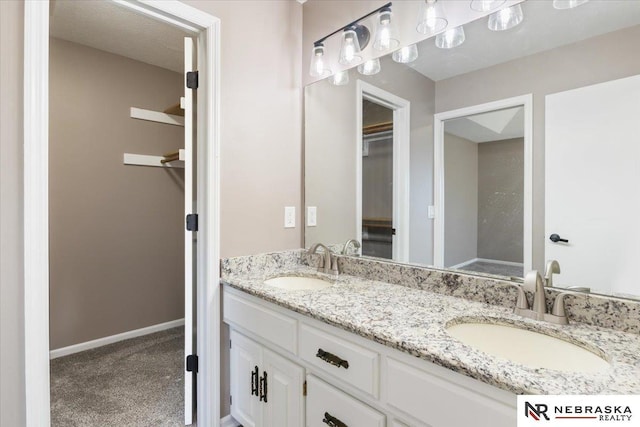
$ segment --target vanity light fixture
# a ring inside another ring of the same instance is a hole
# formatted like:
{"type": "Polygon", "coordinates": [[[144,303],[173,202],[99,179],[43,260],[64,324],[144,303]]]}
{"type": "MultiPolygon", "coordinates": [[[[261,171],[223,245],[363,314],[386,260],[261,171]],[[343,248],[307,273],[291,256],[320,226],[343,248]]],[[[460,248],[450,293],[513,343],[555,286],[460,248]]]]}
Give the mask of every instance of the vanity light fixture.
{"type": "Polygon", "coordinates": [[[465,40],[465,36],[464,29],[461,25],[457,27],[448,29],[443,32],[438,34],[435,39],[435,43],[436,47],[443,49],[449,49],[454,48],[461,45],[465,40]]]}
{"type": "Polygon", "coordinates": [[[472,0],[470,6],[471,10],[482,12],[488,12],[496,9],[504,4],[506,0],[472,0]]]}
{"type": "Polygon", "coordinates": [[[373,46],[374,49],[381,51],[398,48],[399,40],[393,36],[391,22],[392,16],[391,7],[387,8],[382,8],[378,13],[378,25],[373,46]]]}
{"type": "Polygon", "coordinates": [[[344,70],[336,73],[331,77],[331,83],[336,86],[343,86],[348,84],[349,82],[349,72],[348,70],[344,70]]]}
{"type": "MultiPolygon", "coordinates": [[[[331,74],[332,70],[325,64],[324,53],[325,55],[324,43],[328,38],[334,36],[335,34],[342,33],[342,43],[339,55],[338,62],[343,65],[352,65],[357,63],[362,60],[360,53],[369,43],[371,34],[368,28],[364,25],[360,24],[361,21],[378,13],[378,25],[376,37],[374,44],[377,50],[382,50],[393,49],[399,45],[399,41],[392,36],[391,17],[391,9],[392,3],[390,2],[382,6],[314,42],[314,46],[311,60],[310,71],[311,77],[325,77],[331,74]]],[[[335,80],[338,73],[333,75],[335,80]]],[[[343,82],[339,78],[338,83],[343,82]]]]}
{"type": "Polygon", "coordinates": [[[520,24],[524,18],[522,9],[520,4],[515,4],[517,5],[502,9],[490,15],[488,22],[488,28],[493,31],[502,31],[510,29],[520,24]]]}
{"type": "Polygon", "coordinates": [[[310,75],[314,77],[319,77],[324,78],[331,74],[331,70],[327,67],[323,58],[324,56],[324,46],[321,42],[314,45],[312,53],[311,63],[310,70],[310,75]]]}
{"type": "Polygon", "coordinates": [[[553,0],[553,7],[560,10],[567,9],[571,9],[579,6],[589,1],[587,0],[553,0]]]}
{"type": "Polygon", "coordinates": [[[402,63],[409,63],[415,61],[418,57],[418,51],[416,43],[408,46],[403,47],[397,50],[392,54],[392,58],[395,62],[402,63]]]}
{"type": "Polygon", "coordinates": [[[380,60],[377,58],[368,60],[361,64],[357,68],[358,72],[363,75],[374,75],[378,73],[381,69],[380,60]]]}
{"type": "Polygon", "coordinates": [[[420,5],[419,15],[416,30],[421,34],[425,35],[430,34],[434,34],[441,31],[447,27],[448,21],[444,13],[441,2],[437,0],[423,0],[420,5]]]}

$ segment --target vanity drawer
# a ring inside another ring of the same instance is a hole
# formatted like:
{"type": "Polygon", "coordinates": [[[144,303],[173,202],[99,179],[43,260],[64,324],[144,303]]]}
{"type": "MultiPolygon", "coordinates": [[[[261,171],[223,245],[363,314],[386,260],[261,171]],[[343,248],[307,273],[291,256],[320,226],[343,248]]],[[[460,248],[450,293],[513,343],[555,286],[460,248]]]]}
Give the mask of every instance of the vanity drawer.
{"type": "Polygon", "coordinates": [[[492,399],[490,395],[499,395],[503,396],[509,393],[478,382],[478,387],[483,386],[481,390],[470,390],[448,380],[387,357],[386,377],[387,381],[387,400],[388,404],[412,416],[417,419],[434,427],[461,426],[488,427],[513,427],[516,423],[515,394],[513,398],[514,406],[510,406],[503,401],[492,399]]]}
{"type": "Polygon", "coordinates": [[[385,416],[372,408],[324,382],[312,375],[307,375],[307,406],[306,411],[307,427],[327,427],[327,423],[323,421],[324,419],[331,420],[332,417],[340,421],[349,427],[385,427],[385,416]]]}
{"type": "Polygon", "coordinates": [[[262,305],[254,304],[246,298],[241,297],[229,292],[223,292],[223,318],[225,322],[241,327],[274,344],[294,354],[296,351],[297,327],[297,321],[290,317],[281,314],[267,308],[262,305]]]}
{"type": "Polygon", "coordinates": [[[300,324],[299,354],[302,359],[330,374],[377,398],[378,394],[379,374],[379,357],[377,353],[351,343],[338,337],[305,324],[300,324]]]}

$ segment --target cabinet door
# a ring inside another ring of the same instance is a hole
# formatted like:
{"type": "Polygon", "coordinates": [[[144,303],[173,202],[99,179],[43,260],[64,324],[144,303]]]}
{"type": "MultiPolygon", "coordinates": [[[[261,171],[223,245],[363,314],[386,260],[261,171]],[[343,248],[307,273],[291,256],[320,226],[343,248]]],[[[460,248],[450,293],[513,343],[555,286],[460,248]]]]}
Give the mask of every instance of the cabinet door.
{"type": "Polygon", "coordinates": [[[267,376],[267,403],[263,405],[263,426],[268,427],[298,427],[304,425],[304,415],[303,392],[304,372],[303,368],[265,348],[263,350],[262,369],[267,376]]]}
{"type": "Polygon", "coordinates": [[[231,416],[245,427],[258,427],[262,426],[261,413],[262,407],[258,397],[254,391],[256,389],[258,381],[258,375],[262,375],[262,371],[256,372],[261,365],[261,361],[262,349],[260,345],[232,330],[231,335],[230,368],[230,387],[232,400],[231,409],[231,416]]]}

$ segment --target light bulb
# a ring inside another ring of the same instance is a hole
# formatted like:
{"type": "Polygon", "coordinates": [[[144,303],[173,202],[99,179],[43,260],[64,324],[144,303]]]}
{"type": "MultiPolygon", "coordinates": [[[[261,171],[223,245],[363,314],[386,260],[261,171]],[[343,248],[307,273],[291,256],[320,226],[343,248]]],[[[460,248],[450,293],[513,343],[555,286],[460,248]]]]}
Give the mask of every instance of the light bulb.
{"type": "Polygon", "coordinates": [[[374,75],[378,73],[381,69],[380,61],[377,57],[376,59],[372,59],[368,60],[361,64],[357,68],[358,72],[363,75],[374,75]]]}
{"type": "Polygon", "coordinates": [[[571,9],[579,6],[589,1],[587,0],[554,0],[553,3],[553,7],[556,9],[571,9]]]}
{"type": "Polygon", "coordinates": [[[473,10],[481,12],[488,12],[496,9],[504,4],[506,0],[472,0],[470,7],[473,10]]]}
{"type": "Polygon", "coordinates": [[[343,31],[343,37],[342,45],[340,53],[339,63],[345,65],[351,65],[361,60],[360,55],[359,57],[360,49],[358,38],[355,30],[349,28],[343,31]]]}
{"type": "Polygon", "coordinates": [[[418,23],[416,29],[420,34],[434,34],[444,29],[448,25],[448,21],[445,16],[440,3],[436,0],[424,0],[420,5],[418,23]]]}
{"type": "Polygon", "coordinates": [[[383,51],[396,48],[399,44],[398,40],[392,36],[391,18],[392,14],[390,8],[383,8],[378,15],[379,21],[373,46],[375,50],[383,51]]]}
{"type": "Polygon", "coordinates": [[[313,49],[312,54],[310,69],[310,75],[313,77],[327,77],[331,72],[331,71],[324,61],[324,44],[320,43],[316,45],[315,44],[313,49]]]}
{"type": "Polygon", "coordinates": [[[444,32],[437,35],[435,41],[435,45],[439,48],[444,49],[448,49],[456,47],[462,44],[465,40],[465,35],[463,27],[459,26],[454,28],[449,29],[444,32]]]}
{"type": "Polygon", "coordinates": [[[411,44],[413,45],[406,46],[400,49],[395,51],[392,55],[392,59],[396,62],[401,63],[409,63],[415,61],[418,57],[418,50],[416,44],[411,44]]]}
{"type": "Polygon", "coordinates": [[[517,5],[502,9],[489,15],[488,28],[493,31],[504,31],[519,25],[523,20],[523,12],[520,4],[515,4],[517,5]]]}
{"type": "Polygon", "coordinates": [[[349,82],[349,74],[348,70],[344,70],[336,73],[332,76],[331,81],[333,85],[340,86],[347,85],[349,82]]]}

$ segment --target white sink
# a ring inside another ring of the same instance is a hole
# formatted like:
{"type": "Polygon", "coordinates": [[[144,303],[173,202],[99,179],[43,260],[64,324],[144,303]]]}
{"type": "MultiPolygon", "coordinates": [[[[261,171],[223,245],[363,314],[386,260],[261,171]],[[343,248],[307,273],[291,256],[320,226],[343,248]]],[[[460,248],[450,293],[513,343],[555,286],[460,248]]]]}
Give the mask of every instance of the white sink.
{"type": "Polygon", "coordinates": [[[276,288],[290,290],[320,290],[332,286],[332,283],[318,278],[295,276],[283,276],[269,279],[264,281],[265,284],[276,288]]]}
{"type": "Polygon", "coordinates": [[[446,331],[455,338],[468,345],[491,355],[504,358],[517,363],[533,368],[543,368],[569,372],[593,373],[607,370],[610,366],[608,362],[594,353],[584,348],[566,341],[540,333],[505,325],[482,323],[463,323],[449,326],[446,331]]]}

